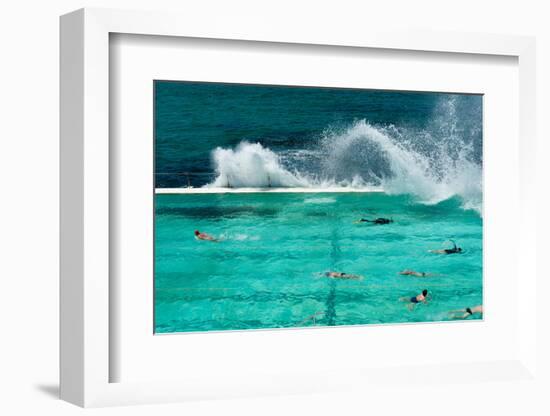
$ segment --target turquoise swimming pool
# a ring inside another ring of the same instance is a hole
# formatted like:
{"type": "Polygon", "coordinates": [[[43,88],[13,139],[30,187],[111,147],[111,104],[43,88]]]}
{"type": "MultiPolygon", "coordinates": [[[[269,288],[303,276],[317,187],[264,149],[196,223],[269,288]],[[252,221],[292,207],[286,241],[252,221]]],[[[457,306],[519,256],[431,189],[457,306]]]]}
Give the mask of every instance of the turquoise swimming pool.
{"type": "MultiPolygon", "coordinates": [[[[450,320],[449,311],[482,304],[482,218],[475,210],[464,210],[459,199],[450,199],[435,205],[418,204],[408,195],[394,196],[375,192],[305,193],[258,193],[157,194],[155,198],[155,333],[375,324],[450,320]],[[428,304],[419,304],[411,312],[400,298],[414,296],[427,288],[432,297],[428,304]],[[461,254],[443,255],[428,253],[432,249],[451,247],[450,238],[465,250],[461,254]],[[339,271],[363,276],[362,280],[341,280],[324,277],[325,271],[339,271]],[[393,218],[394,223],[383,225],[357,224],[356,219],[377,217],[393,218]],[[219,242],[200,241],[193,236],[196,229],[220,238],[219,242]],[[406,268],[434,275],[426,277],[401,276],[397,273],[406,268]]],[[[467,319],[479,319],[475,314],[467,319]]]]}

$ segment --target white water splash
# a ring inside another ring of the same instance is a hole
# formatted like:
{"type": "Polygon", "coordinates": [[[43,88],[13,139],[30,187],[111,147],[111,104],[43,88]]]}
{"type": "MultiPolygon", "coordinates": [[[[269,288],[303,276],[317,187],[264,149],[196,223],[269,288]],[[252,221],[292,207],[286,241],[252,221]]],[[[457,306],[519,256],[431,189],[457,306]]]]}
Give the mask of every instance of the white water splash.
{"type": "Polygon", "coordinates": [[[264,147],[258,143],[241,142],[235,150],[221,148],[219,147],[214,150],[212,156],[216,169],[217,177],[213,183],[206,186],[221,187],[306,187],[310,186],[308,181],[286,170],[280,163],[279,156],[269,149],[264,147]]]}
{"type": "Polygon", "coordinates": [[[224,233],[220,235],[219,239],[222,241],[229,241],[227,240],[236,241],[256,241],[260,240],[260,237],[256,235],[251,235],[240,233],[224,233]]]}
{"type": "Polygon", "coordinates": [[[481,164],[474,161],[472,145],[456,139],[453,130],[445,140],[436,140],[430,137],[409,137],[392,126],[378,127],[361,120],[344,130],[326,132],[316,148],[297,153],[301,159],[296,161],[289,152],[279,155],[258,143],[241,142],[234,150],[219,148],[214,150],[212,156],[217,175],[215,181],[206,187],[256,188],[277,187],[329,188],[334,187],[369,188],[381,186],[387,194],[408,194],[414,196],[419,203],[435,204],[455,196],[461,197],[464,209],[473,209],[481,214],[482,198],[482,185],[481,164]],[[318,163],[304,164],[304,155],[318,163]],[[420,142],[425,148],[417,148],[420,142]]]}
{"type": "Polygon", "coordinates": [[[403,137],[395,138],[398,133],[392,128],[385,129],[372,126],[364,121],[360,121],[344,132],[327,136],[324,140],[326,157],[325,166],[335,176],[340,176],[352,165],[351,158],[363,160],[371,176],[370,181],[379,181],[386,193],[393,194],[409,194],[415,196],[420,203],[434,204],[455,196],[461,197],[464,209],[474,209],[480,213],[482,200],[482,183],[481,166],[472,160],[473,149],[468,145],[464,145],[455,155],[451,155],[446,143],[434,144],[427,154],[414,150],[410,141],[403,137]]]}

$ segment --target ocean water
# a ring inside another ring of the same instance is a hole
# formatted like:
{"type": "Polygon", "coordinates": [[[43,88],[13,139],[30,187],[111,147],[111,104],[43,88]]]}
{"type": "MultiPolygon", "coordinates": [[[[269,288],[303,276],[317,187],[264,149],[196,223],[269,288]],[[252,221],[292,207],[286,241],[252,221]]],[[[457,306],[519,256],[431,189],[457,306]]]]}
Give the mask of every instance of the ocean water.
{"type": "Polygon", "coordinates": [[[157,187],[274,187],[381,186],[389,193],[414,195],[422,202],[437,203],[458,194],[466,208],[481,210],[482,188],[482,96],[475,95],[339,89],[156,81],[155,86],[155,178],[157,187]]]}
{"type": "Polygon", "coordinates": [[[155,329],[157,333],[200,331],[440,321],[449,320],[449,311],[482,304],[482,219],[475,211],[462,209],[459,200],[452,199],[436,205],[417,204],[408,196],[392,196],[381,193],[237,193],[231,194],[156,195],[155,329]],[[411,312],[400,298],[415,296],[426,288],[432,296],[430,303],[418,305],[411,312]],[[338,280],[322,276],[325,271],[341,271],[363,276],[363,280],[338,280]],[[395,222],[385,225],[355,224],[355,219],[390,216],[395,222]],[[444,255],[432,254],[429,250],[451,247],[450,238],[465,250],[462,254],[444,255]],[[195,229],[215,235],[220,242],[201,241],[194,238],[195,229]],[[435,274],[427,277],[402,276],[397,273],[405,268],[435,274]]]}
{"type": "Polygon", "coordinates": [[[437,321],[449,320],[449,311],[482,304],[482,166],[482,96],[460,94],[183,82],[155,81],[155,186],[169,192],[155,195],[155,331],[159,333],[199,331],[437,321]],[[400,298],[415,296],[424,289],[430,290],[432,300],[409,311],[400,298]],[[322,275],[329,270],[361,275],[361,280],[335,280],[322,275]],[[392,217],[395,222],[385,225],[354,224],[358,218],[392,217]],[[462,254],[438,255],[427,251],[451,247],[451,239],[464,249],[462,254]],[[194,229],[217,236],[221,241],[213,243],[194,239],[194,229]],[[397,273],[405,268],[430,273],[430,277],[401,276],[397,273]],[[240,193],[241,188],[252,188],[253,193],[240,193]]]}

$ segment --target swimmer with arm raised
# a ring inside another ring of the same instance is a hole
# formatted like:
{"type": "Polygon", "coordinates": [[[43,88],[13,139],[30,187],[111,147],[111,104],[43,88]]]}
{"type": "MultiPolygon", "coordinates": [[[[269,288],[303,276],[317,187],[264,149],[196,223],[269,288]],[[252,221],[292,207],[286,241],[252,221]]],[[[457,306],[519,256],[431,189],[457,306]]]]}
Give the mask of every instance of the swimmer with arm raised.
{"type": "Polygon", "coordinates": [[[427,304],[429,299],[431,298],[431,295],[429,294],[427,289],[424,289],[421,293],[415,296],[409,297],[404,297],[400,298],[400,301],[405,302],[409,303],[408,304],[407,306],[409,310],[412,310],[416,304],[421,303],[427,304]]]}
{"type": "Polygon", "coordinates": [[[451,249],[431,250],[429,250],[429,252],[437,254],[449,254],[462,253],[462,248],[458,247],[457,247],[456,243],[452,240],[450,240],[453,244],[453,248],[451,249]]]}

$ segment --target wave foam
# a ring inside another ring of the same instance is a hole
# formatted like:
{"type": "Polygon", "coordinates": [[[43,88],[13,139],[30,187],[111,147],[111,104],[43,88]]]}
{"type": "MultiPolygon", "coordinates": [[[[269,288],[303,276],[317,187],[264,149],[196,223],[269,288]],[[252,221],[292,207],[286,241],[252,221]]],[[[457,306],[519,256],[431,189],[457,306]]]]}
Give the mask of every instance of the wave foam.
{"type": "Polygon", "coordinates": [[[327,130],[314,149],[300,151],[276,153],[258,143],[242,142],[234,149],[216,148],[211,155],[218,177],[206,187],[255,188],[282,187],[326,188],[334,187],[369,188],[380,186],[389,194],[408,194],[414,196],[417,201],[426,204],[435,204],[455,196],[462,198],[464,209],[474,209],[481,214],[482,194],[481,163],[474,160],[474,152],[471,143],[457,140],[454,134],[443,139],[430,137],[427,133],[401,131],[391,126],[380,127],[361,120],[342,130],[336,131],[327,130]],[[420,133],[426,137],[419,138],[420,133]]]}
{"type": "Polygon", "coordinates": [[[310,185],[308,181],[286,170],[280,163],[279,156],[269,149],[264,147],[258,143],[241,142],[235,150],[217,147],[214,151],[212,156],[216,169],[217,177],[213,183],[207,186],[220,187],[307,187],[310,185]]]}
{"type": "Polygon", "coordinates": [[[323,141],[327,151],[326,165],[333,176],[342,176],[345,171],[356,167],[352,160],[359,160],[360,167],[367,170],[366,176],[370,177],[365,181],[371,185],[379,184],[388,194],[409,194],[415,196],[419,203],[434,204],[458,195],[463,201],[463,207],[480,212],[482,199],[481,166],[473,160],[473,148],[465,143],[462,148],[454,154],[449,151],[447,143],[443,142],[431,144],[429,151],[422,152],[414,147],[415,140],[408,139],[393,128],[380,128],[372,126],[363,120],[358,122],[342,133],[328,135],[323,141]]]}

